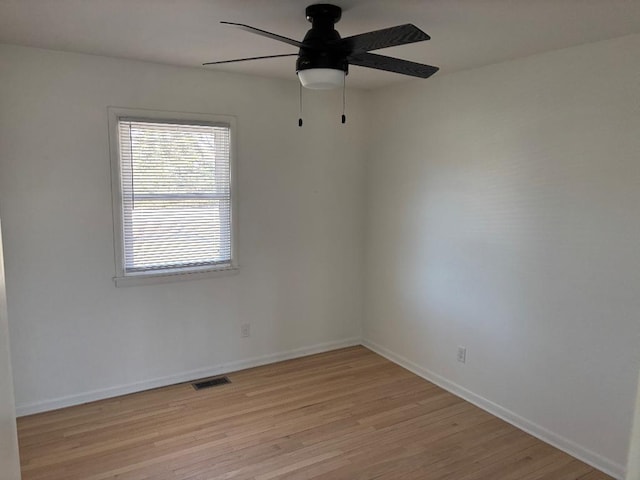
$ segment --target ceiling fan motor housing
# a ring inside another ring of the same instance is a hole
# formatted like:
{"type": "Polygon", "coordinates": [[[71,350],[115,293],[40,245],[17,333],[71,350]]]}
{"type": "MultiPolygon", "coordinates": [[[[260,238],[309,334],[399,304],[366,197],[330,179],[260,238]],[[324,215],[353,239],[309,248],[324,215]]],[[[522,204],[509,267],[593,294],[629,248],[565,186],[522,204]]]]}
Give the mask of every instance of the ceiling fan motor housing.
{"type": "Polygon", "coordinates": [[[340,20],[342,11],[340,7],[329,4],[315,4],[306,8],[306,19],[312,23],[312,27],[304,37],[303,43],[311,48],[301,48],[296,64],[296,71],[321,68],[340,70],[348,73],[347,53],[338,48],[326,48],[327,45],[338,45],[341,39],[340,35],[335,29],[335,24],[340,20]]]}

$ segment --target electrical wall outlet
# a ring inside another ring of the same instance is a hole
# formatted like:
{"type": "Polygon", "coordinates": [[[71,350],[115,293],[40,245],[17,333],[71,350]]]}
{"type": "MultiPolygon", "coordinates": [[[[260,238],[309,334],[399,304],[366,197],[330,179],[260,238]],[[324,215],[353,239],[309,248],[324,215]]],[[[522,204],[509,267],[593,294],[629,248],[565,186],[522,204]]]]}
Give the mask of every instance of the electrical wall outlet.
{"type": "Polygon", "coordinates": [[[461,363],[466,363],[466,347],[462,346],[458,346],[457,353],[457,361],[461,363]]]}
{"type": "Polygon", "coordinates": [[[250,335],[250,324],[248,323],[246,323],[241,325],[241,337],[249,337],[250,335]]]}

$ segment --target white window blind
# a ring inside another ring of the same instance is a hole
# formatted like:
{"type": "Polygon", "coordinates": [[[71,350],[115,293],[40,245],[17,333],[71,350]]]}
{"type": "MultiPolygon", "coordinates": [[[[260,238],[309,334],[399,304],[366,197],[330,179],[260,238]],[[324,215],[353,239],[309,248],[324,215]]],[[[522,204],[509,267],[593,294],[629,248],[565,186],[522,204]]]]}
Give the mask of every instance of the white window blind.
{"type": "Polygon", "coordinates": [[[176,121],[170,122],[129,118],[119,118],[118,123],[120,183],[122,214],[123,271],[125,275],[157,273],[176,273],[229,267],[232,263],[232,214],[230,152],[231,134],[229,125],[205,124],[176,121]]]}

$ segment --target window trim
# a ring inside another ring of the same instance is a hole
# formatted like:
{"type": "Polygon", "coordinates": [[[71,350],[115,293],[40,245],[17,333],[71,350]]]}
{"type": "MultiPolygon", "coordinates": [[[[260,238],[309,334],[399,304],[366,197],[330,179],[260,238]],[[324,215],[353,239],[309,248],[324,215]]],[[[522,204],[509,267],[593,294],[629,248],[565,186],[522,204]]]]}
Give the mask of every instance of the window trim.
{"type": "Polygon", "coordinates": [[[109,145],[111,169],[112,210],[115,271],[114,280],[116,287],[124,286],[145,285],[215,277],[237,273],[239,268],[237,242],[237,190],[236,167],[236,118],[232,116],[195,113],[114,107],[108,107],[109,145]],[[221,267],[196,267],[189,270],[156,272],[144,272],[126,273],[124,266],[124,242],[123,211],[120,168],[118,123],[121,119],[133,119],[172,123],[221,125],[228,126],[230,130],[230,165],[231,227],[231,262],[221,267]]]}

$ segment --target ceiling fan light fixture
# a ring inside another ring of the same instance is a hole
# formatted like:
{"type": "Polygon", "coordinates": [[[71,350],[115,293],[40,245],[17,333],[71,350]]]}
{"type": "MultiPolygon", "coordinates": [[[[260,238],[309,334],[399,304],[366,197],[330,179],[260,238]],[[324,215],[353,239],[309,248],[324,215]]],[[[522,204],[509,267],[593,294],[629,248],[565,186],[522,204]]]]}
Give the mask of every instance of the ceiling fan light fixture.
{"type": "Polygon", "coordinates": [[[344,84],[346,72],[342,70],[327,68],[310,68],[312,69],[299,70],[297,73],[302,86],[309,89],[322,90],[327,90],[342,87],[344,84]]]}

